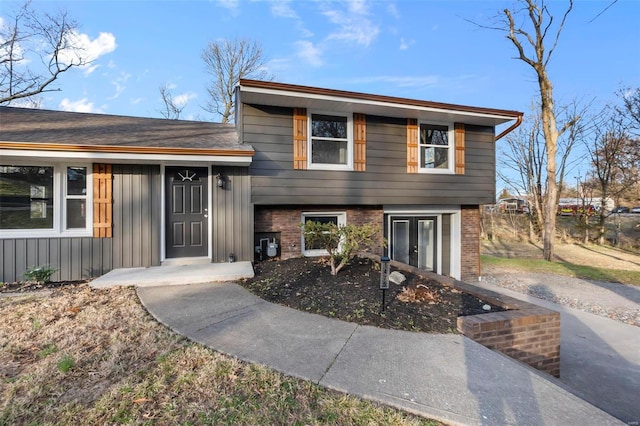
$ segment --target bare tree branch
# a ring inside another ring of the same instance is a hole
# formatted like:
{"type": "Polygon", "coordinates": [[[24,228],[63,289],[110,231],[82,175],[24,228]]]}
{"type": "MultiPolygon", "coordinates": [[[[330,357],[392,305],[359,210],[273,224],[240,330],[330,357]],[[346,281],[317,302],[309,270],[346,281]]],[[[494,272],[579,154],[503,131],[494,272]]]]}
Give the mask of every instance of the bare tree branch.
{"type": "Polygon", "coordinates": [[[28,98],[43,93],[61,90],[51,86],[62,74],[75,67],[87,65],[90,61],[83,57],[80,46],[73,45],[73,37],[77,28],[76,22],[69,19],[66,12],[61,12],[57,15],[39,14],[30,8],[30,2],[25,2],[15,15],[9,24],[0,29],[0,104],[10,104],[13,100],[28,98]],[[29,53],[38,57],[43,67],[37,67],[36,62],[30,60],[29,53]]]}
{"type": "Polygon", "coordinates": [[[164,118],[169,119],[178,120],[180,119],[180,115],[186,106],[186,103],[181,103],[177,102],[173,95],[169,87],[166,83],[160,87],[159,90],[162,100],[164,108],[159,111],[164,118]]]}
{"type": "Polygon", "coordinates": [[[214,41],[208,43],[201,56],[205,63],[207,72],[212,75],[213,80],[207,89],[210,99],[204,109],[209,112],[220,115],[222,123],[226,123],[232,121],[235,115],[234,96],[235,87],[241,78],[273,79],[265,69],[265,57],[261,46],[258,42],[243,38],[241,39],[214,41]]]}

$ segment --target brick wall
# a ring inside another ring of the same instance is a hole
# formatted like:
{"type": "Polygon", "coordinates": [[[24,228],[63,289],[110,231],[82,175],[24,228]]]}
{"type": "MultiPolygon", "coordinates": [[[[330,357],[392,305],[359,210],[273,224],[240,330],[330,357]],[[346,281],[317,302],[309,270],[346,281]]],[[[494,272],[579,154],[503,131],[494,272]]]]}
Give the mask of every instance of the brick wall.
{"type": "Polygon", "coordinates": [[[539,307],[534,308],[478,315],[458,318],[458,328],[461,333],[488,348],[499,351],[510,357],[556,377],[560,376],[560,313],[539,307]]]}
{"type": "MultiPolygon", "coordinates": [[[[280,232],[280,253],[282,260],[301,256],[301,231],[300,226],[302,213],[310,211],[317,212],[342,212],[346,211],[348,224],[357,224],[371,223],[378,224],[382,230],[383,220],[383,212],[381,206],[367,207],[353,207],[347,208],[343,206],[328,206],[319,208],[318,206],[264,206],[255,208],[255,233],[280,232]]],[[[381,249],[377,247],[372,251],[376,254],[381,254],[381,249]]]]}
{"type": "Polygon", "coordinates": [[[462,206],[461,211],[461,281],[478,282],[480,275],[480,215],[479,206],[462,206]]]}
{"type": "MultiPolygon", "coordinates": [[[[560,377],[560,313],[523,301],[506,296],[478,286],[439,275],[391,260],[391,265],[397,269],[424,276],[498,306],[508,309],[507,311],[460,317],[457,320],[457,329],[464,335],[490,349],[499,351],[510,357],[556,377],[560,377]]],[[[380,260],[372,256],[376,260],[380,260]]]]}

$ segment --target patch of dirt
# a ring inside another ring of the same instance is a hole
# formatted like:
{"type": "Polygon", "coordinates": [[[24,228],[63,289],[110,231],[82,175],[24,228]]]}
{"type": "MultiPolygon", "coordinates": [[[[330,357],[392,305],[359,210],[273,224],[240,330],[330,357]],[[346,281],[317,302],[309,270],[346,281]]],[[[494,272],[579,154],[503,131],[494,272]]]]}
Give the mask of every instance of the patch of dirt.
{"type": "Polygon", "coordinates": [[[401,285],[390,283],[385,295],[385,305],[382,311],[382,291],[380,287],[380,272],[378,263],[368,259],[356,258],[335,276],[330,275],[330,268],[325,259],[300,257],[282,261],[266,261],[256,264],[254,278],[239,282],[250,291],[265,300],[301,310],[355,323],[393,329],[437,333],[456,333],[457,316],[487,313],[482,307],[488,304],[492,312],[505,310],[472,296],[423,277],[403,272],[408,279],[401,285]]]}

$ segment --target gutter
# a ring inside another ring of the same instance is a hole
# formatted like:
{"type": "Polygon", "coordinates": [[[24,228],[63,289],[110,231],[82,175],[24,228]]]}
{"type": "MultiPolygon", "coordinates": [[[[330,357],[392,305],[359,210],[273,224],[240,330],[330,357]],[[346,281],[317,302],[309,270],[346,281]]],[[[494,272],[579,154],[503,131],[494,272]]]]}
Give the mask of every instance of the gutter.
{"type": "Polygon", "coordinates": [[[503,137],[510,133],[518,127],[520,126],[523,120],[523,113],[519,113],[521,114],[517,116],[516,120],[517,121],[494,138],[494,142],[496,142],[503,137]]]}

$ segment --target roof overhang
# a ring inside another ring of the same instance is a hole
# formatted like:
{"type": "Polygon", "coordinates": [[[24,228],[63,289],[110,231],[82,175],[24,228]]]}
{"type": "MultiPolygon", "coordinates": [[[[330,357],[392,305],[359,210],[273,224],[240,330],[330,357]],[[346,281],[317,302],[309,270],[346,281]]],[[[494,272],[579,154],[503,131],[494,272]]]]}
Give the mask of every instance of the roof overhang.
{"type": "Polygon", "coordinates": [[[365,114],[399,118],[410,118],[441,122],[461,122],[472,125],[495,126],[515,120],[521,121],[523,113],[515,111],[449,104],[378,95],[286,84],[281,83],[241,79],[237,89],[237,94],[241,103],[287,107],[297,107],[323,111],[350,112],[356,112],[365,114]]]}
{"type": "Polygon", "coordinates": [[[59,159],[70,159],[90,161],[98,161],[110,163],[117,162],[143,164],[174,163],[193,163],[238,166],[250,166],[254,151],[207,149],[185,148],[170,148],[166,147],[160,148],[128,146],[82,145],[49,144],[20,142],[8,142],[0,141],[0,157],[5,159],[12,157],[59,159]]]}

